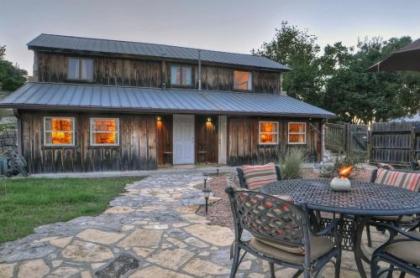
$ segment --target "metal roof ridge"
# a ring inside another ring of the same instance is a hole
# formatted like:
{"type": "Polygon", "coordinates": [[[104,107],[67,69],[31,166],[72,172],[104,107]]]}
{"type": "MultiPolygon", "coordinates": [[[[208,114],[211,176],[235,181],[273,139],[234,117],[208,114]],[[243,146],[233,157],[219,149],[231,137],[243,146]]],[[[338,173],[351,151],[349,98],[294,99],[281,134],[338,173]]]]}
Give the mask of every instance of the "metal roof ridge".
{"type": "Polygon", "coordinates": [[[119,40],[104,38],[92,37],[88,37],[68,35],[56,34],[46,33],[42,33],[36,37],[26,44],[28,45],[38,38],[43,35],[54,36],[65,37],[69,38],[95,40],[100,40],[113,42],[134,43],[157,46],[162,46],[179,48],[192,50],[203,51],[216,52],[220,53],[233,54],[244,55],[248,56],[264,58],[281,65],[287,67],[287,66],[280,63],[276,61],[272,60],[267,57],[260,55],[256,55],[248,53],[236,52],[218,50],[214,50],[201,48],[197,48],[185,46],[174,45],[161,43],[149,42],[133,41],[123,40],[119,40]]]}

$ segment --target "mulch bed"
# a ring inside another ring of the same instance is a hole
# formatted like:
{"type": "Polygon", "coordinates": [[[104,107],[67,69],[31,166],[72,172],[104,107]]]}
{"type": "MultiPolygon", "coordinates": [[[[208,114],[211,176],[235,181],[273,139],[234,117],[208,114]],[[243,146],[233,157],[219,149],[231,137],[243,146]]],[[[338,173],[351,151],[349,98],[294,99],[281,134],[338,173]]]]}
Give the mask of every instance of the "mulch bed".
{"type": "MultiPolygon", "coordinates": [[[[221,199],[209,205],[208,210],[207,218],[212,225],[218,225],[228,227],[233,229],[233,222],[230,205],[227,194],[224,191],[226,187],[228,179],[228,175],[212,176],[208,183],[215,197],[221,198],[221,199]]],[[[368,181],[371,175],[371,171],[362,169],[358,169],[352,176],[352,179],[359,180],[368,181]]],[[[308,179],[313,178],[318,178],[318,174],[306,168],[302,173],[303,177],[308,179]]],[[[206,207],[202,206],[197,210],[197,214],[204,216],[205,214],[205,208],[206,207]]],[[[234,178],[235,184],[237,182],[234,178]]]]}

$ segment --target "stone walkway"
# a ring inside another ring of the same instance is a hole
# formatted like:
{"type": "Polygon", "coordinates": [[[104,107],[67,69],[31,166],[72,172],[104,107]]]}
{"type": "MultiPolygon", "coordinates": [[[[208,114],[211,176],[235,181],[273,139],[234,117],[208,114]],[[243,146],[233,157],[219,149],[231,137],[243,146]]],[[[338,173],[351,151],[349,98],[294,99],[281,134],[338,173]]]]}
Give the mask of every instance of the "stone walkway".
{"type": "MultiPolygon", "coordinates": [[[[101,215],[94,217],[80,217],[65,223],[57,223],[38,227],[33,234],[22,239],[4,244],[0,246],[0,277],[83,277],[151,277],[155,278],[166,277],[173,278],[196,277],[227,277],[230,271],[229,247],[233,239],[233,233],[229,228],[207,224],[207,219],[195,214],[195,210],[203,201],[200,190],[195,188],[204,180],[201,173],[191,172],[189,173],[171,173],[152,176],[126,186],[126,192],[112,201],[109,208],[101,215]]],[[[267,277],[268,265],[247,254],[236,277],[267,277]]],[[[354,262],[343,262],[343,277],[359,277],[354,270],[354,262]]],[[[277,269],[278,277],[291,277],[294,270],[288,269],[277,269]]],[[[333,267],[329,266],[324,273],[329,278],[333,267]]]]}

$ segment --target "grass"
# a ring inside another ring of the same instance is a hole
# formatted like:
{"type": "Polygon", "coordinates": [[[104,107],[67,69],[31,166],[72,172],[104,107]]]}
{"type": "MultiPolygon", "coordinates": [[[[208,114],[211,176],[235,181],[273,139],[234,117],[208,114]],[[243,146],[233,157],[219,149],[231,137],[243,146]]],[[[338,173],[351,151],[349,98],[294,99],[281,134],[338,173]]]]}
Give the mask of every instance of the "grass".
{"type": "Polygon", "coordinates": [[[32,233],[35,227],[45,224],[69,220],[80,216],[97,215],[106,209],[110,200],[123,191],[126,184],[141,179],[138,177],[126,177],[122,178],[113,178],[83,179],[75,178],[53,179],[30,178],[20,179],[0,179],[0,243],[17,239],[32,233]]]}

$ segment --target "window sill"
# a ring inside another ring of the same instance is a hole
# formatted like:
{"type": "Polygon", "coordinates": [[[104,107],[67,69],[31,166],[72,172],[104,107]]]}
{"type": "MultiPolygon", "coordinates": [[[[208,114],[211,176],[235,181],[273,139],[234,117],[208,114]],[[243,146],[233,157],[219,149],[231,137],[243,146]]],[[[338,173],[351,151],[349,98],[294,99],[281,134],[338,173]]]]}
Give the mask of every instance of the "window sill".
{"type": "Polygon", "coordinates": [[[76,145],[42,145],[42,149],[67,149],[65,148],[69,149],[73,149],[76,148],[76,145]]]}
{"type": "Polygon", "coordinates": [[[88,148],[91,149],[107,148],[120,148],[120,145],[107,145],[103,144],[105,145],[89,145],[88,148]]]}

